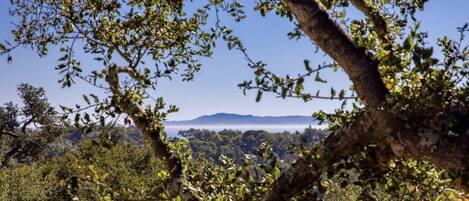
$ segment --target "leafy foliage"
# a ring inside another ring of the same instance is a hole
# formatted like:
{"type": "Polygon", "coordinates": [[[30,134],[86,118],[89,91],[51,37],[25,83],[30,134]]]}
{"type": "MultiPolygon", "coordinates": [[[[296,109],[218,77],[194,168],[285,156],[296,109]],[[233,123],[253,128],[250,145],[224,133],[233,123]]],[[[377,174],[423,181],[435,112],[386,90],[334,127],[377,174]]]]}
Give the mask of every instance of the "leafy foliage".
{"type": "Polygon", "coordinates": [[[2,166],[8,166],[10,162],[13,158],[15,163],[29,162],[44,157],[44,150],[47,148],[46,145],[52,142],[58,137],[63,134],[65,128],[57,116],[57,112],[51,107],[46,98],[44,89],[40,88],[36,88],[28,84],[22,84],[18,86],[18,92],[23,102],[23,106],[19,107],[11,102],[7,103],[3,106],[0,106],[0,152],[2,156],[2,166]]]}
{"type": "MultiPolygon", "coordinates": [[[[0,108],[0,120],[3,166],[8,166],[10,159],[15,159],[13,168],[1,168],[1,198],[21,200],[44,199],[126,200],[131,199],[168,199],[175,196],[165,188],[165,180],[185,171],[189,184],[182,189],[197,193],[207,200],[258,200],[283,170],[277,162],[277,156],[291,162],[293,157],[285,152],[287,144],[299,145],[298,135],[280,135],[273,137],[266,133],[252,131],[243,134],[226,130],[220,134],[191,130],[183,134],[191,141],[177,140],[169,144],[165,140],[162,123],[169,113],[178,111],[174,105],[167,108],[163,98],[153,98],[148,92],[157,88],[159,80],[181,75],[183,81],[190,81],[201,67],[198,57],[209,57],[217,39],[222,38],[230,49],[239,50],[246,58],[256,78],[238,85],[244,90],[257,90],[256,101],[260,101],[263,93],[270,92],[282,98],[292,97],[310,101],[316,98],[342,100],[343,104],[334,114],[316,113],[318,119],[329,122],[331,132],[343,128],[367,110],[360,97],[355,96],[356,90],[354,85],[347,90],[332,88],[326,96],[317,91],[305,91],[305,83],[308,78],[319,84],[329,83],[319,73],[325,69],[337,70],[343,67],[335,62],[319,62],[315,65],[304,59],[305,72],[296,76],[289,75],[282,77],[270,71],[266,63],[252,59],[244,45],[231,29],[223,25],[218,15],[222,10],[231,15],[236,22],[241,22],[246,17],[241,2],[236,0],[208,1],[189,15],[184,6],[192,1],[112,0],[95,1],[47,0],[40,1],[12,0],[11,14],[19,18],[19,22],[13,30],[14,43],[0,44],[0,54],[7,54],[19,46],[30,46],[41,56],[46,56],[50,47],[58,47],[62,54],[56,67],[62,77],[59,81],[63,87],[69,87],[79,79],[112,94],[103,98],[90,93],[82,97],[88,106],[62,107],[64,120],[73,119],[73,125],[87,132],[99,127],[106,135],[124,113],[125,124],[134,123],[152,142],[154,154],[166,160],[166,169],[149,156],[148,150],[117,142],[110,143],[104,139],[84,141],[77,150],[69,150],[65,155],[49,160],[38,160],[43,154],[44,147],[64,132],[62,123],[57,118],[57,113],[49,105],[42,89],[24,85],[19,86],[20,95],[24,101],[24,107],[20,108],[10,102],[0,108]],[[82,52],[93,58],[98,68],[85,68],[76,53],[82,52]],[[215,12],[215,25],[208,25],[211,10],[215,12]],[[23,187],[30,183],[30,189],[15,188],[16,183],[23,187]],[[34,183],[24,178],[29,171],[34,183]],[[199,154],[215,159],[216,163],[206,159],[199,154]],[[255,152],[259,152],[260,158],[250,157],[255,152]],[[353,99],[351,110],[348,106],[348,99],[353,99]],[[149,99],[155,100],[153,105],[146,104],[149,99]]],[[[322,4],[358,48],[366,49],[377,63],[380,76],[389,93],[381,109],[405,123],[401,127],[416,128],[417,134],[427,136],[425,143],[432,145],[444,136],[467,135],[467,112],[469,92],[468,84],[469,50],[464,39],[469,29],[467,24],[457,28],[461,36],[457,39],[441,38],[436,43],[444,56],[437,57],[427,41],[428,34],[420,29],[415,13],[423,9],[427,0],[363,1],[364,6],[354,6],[365,13],[365,19],[348,19],[347,10],[355,1],[333,0],[320,0],[322,4]]],[[[372,172],[371,147],[327,168],[329,174],[323,174],[314,187],[296,198],[339,199],[390,199],[412,200],[463,198],[450,180],[454,175],[440,170],[425,162],[398,158],[393,159],[389,165],[391,171],[379,177],[372,172]]],[[[256,8],[263,17],[272,11],[292,22],[296,22],[285,1],[275,0],[257,1],[256,8]]],[[[306,156],[318,136],[306,136],[305,143],[295,150],[298,157],[306,156]]],[[[297,40],[306,35],[297,25],[287,37],[297,40]]],[[[13,58],[9,54],[6,61],[11,62],[13,58]]]]}
{"type": "Polygon", "coordinates": [[[0,196],[4,200],[70,200],[79,198],[79,200],[135,200],[162,199],[164,192],[162,185],[164,183],[165,175],[163,168],[153,158],[149,150],[137,148],[135,145],[122,143],[115,146],[105,147],[92,140],[87,140],[80,143],[79,147],[75,151],[70,151],[64,155],[45,162],[18,166],[11,169],[2,169],[0,171],[4,176],[1,183],[3,184],[0,196]],[[18,188],[14,186],[22,186],[22,188],[18,188]]]}
{"type": "Polygon", "coordinates": [[[327,131],[308,128],[303,132],[301,133],[294,133],[286,132],[273,134],[262,130],[258,131],[253,130],[244,132],[239,131],[225,130],[218,132],[203,130],[192,129],[180,132],[180,135],[189,140],[189,144],[191,149],[194,153],[201,154],[200,156],[195,155],[194,157],[210,159],[219,162],[218,159],[224,157],[233,159],[239,165],[245,158],[246,153],[254,156],[258,155],[260,146],[269,149],[271,149],[277,159],[286,160],[282,163],[288,164],[293,161],[298,153],[303,149],[310,147],[324,139],[327,135],[327,131]]]}
{"type": "MultiPolygon", "coordinates": [[[[168,199],[164,184],[169,174],[158,160],[154,159],[150,149],[138,145],[133,136],[134,129],[117,130],[112,131],[112,140],[97,136],[80,140],[76,147],[66,150],[65,154],[57,155],[50,159],[0,169],[0,199],[5,200],[163,200],[168,199]]],[[[186,164],[185,170],[192,187],[203,196],[204,200],[259,200],[271,184],[289,164],[280,161],[288,161],[308,150],[292,150],[284,143],[303,142],[302,137],[320,137],[323,131],[315,130],[307,130],[303,133],[273,133],[250,131],[243,133],[227,130],[218,133],[201,130],[188,130],[185,135],[192,137],[190,141],[181,139],[173,141],[174,149],[186,164]],[[254,135],[262,139],[238,141],[240,137],[248,139],[254,135]],[[244,142],[235,144],[228,148],[226,142],[244,142]],[[210,157],[208,149],[219,150],[210,157]],[[190,147],[198,147],[193,152],[190,147]],[[214,143],[213,139],[219,139],[214,143]]],[[[451,188],[451,180],[446,176],[447,172],[441,171],[430,164],[414,161],[405,161],[393,165],[393,169],[383,178],[374,182],[374,186],[362,186],[359,181],[360,174],[359,169],[340,170],[340,174],[324,176],[319,189],[313,189],[294,199],[317,197],[326,200],[364,200],[358,196],[363,192],[376,200],[423,200],[461,198],[461,193],[451,188]]],[[[308,143],[315,143],[319,138],[309,139],[308,143]]]]}

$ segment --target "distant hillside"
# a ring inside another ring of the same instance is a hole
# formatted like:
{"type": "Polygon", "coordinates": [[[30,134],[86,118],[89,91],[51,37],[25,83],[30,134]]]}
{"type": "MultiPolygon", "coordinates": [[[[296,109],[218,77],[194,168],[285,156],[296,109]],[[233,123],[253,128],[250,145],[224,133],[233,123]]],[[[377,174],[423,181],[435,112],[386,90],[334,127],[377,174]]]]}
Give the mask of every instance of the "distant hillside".
{"type": "Polygon", "coordinates": [[[309,116],[292,115],[290,116],[261,116],[245,115],[226,113],[217,113],[212,115],[205,115],[191,120],[175,121],[167,121],[163,124],[168,125],[280,125],[309,125],[318,123],[313,117],[309,116]]]}

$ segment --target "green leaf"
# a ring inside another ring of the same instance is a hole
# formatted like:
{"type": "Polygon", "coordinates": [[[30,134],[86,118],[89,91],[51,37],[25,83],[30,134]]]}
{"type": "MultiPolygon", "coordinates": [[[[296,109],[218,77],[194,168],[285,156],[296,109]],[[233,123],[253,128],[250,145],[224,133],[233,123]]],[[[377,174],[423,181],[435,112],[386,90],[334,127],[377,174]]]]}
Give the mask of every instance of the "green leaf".
{"type": "Polygon", "coordinates": [[[255,75],[258,76],[262,76],[260,75],[264,74],[264,70],[263,69],[259,69],[255,71],[255,75]]]}
{"type": "Polygon", "coordinates": [[[89,98],[85,95],[83,95],[83,98],[88,105],[90,104],[90,102],[89,98]]]}
{"type": "Polygon", "coordinates": [[[74,121],[75,126],[78,127],[79,127],[80,115],[78,112],[75,116],[74,121]]]}
{"type": "Polygon", "coordinates": [[[343,90],[340,90],[339,95],[339,99],[341,99],[342,100],[345,96],[345,90],[341,89],[343,90]]]}
{"type": "Polygon", "coordinates": [[[312,72],[313,70],[310,65],[310,61],[308,60],[304,60],[305,69],[309,72],[312,72]]]}
{"type": "Polygon", "coordinates": [[[315,80],[316,82],[327,83],[327,81],[322,79],[319,74],[319,73],[318,71],[315,77],[315,80]]]}
{"type": "Polygon", "coordinates": [[[273,78],[275,82],[276,85],[282,85],[282,79],[276,75],[274,75],[273,78]]]}
{"type": "Polygon", "coordinates": [[[93,94],[89,94],[93,99],[94,102],[97,103],[99,102],[99,100],[97,96],[93,94]]]}
{"type": "Polygon", "coordinates": [[[65,64],[60,64],[54,69],[58,70],[66,68],[68,66],[65,64]]]}
{"type": "Polygon", "coordinates": [[[65,55],[59,58],[58,61],[64,61],[68,59],[69,57],[68,53],[67,55],[66,53],[65,55]]]}
{"type": "Polygon", "coordinates": [[[305,79],[300,78],[302,79],[298,79],[295,85],[295,90],[294,88],[295,93],[299,95],[303,90],[304,88],[303,84],[304,80],[305,79]]]}
{"type": "Polygon", "coordinates": [[[90,116],[88,113],[85,113],[84,118],[85,121],[90,122],[91,121],[90,116]]]}
{"type": "Polygon", "coordinates": [[[410,36],[404,41],[404,46],[403,44],[404,49],[409,50],[410,50],[414,47],[414,43],[413,38],[414,37],[410,36]]]}
{"type": "Polygon", "coordinates": [[[64,113],[72,112],[71,111],[71,109],[65,106],[59,105],[59,106],[64,113]]]}
{"type": "Polygon", "coordinates": [[[422,51],[422,57],[425,59],[431,57],[433,53],[433,48],[431,47],[429,48],[423,48],[422,51]]]}
{"type": "Polygon", "coordinates": [[[331,92],[330,90],[331,95],[331,99],[336,96],[336,90],[335,89],[331,87],[331,92]]]}
{"type": "Polygon", "coordinates": [[[102,116],[99,117],[100,124],[101,126],[105,126],[105,118],[102,116]]]}
{"type": "Polygon", "coordinates": [[[302,98],[304,102],[306,102],[310,100],[311,98],[311,94],[303,94],[302,98]]]}
{"type": "Polygon", "coordinates": [[[256,97],[256,102],[259,102],[261,99],[262,95],[262,91],[259,90],[256,97]]]}
{"type": "Polygon", "coordinates": [[[282,86],[281,93],[282,98],[285,98],[287,93],[287,88],[283,87],[282,86]]]}

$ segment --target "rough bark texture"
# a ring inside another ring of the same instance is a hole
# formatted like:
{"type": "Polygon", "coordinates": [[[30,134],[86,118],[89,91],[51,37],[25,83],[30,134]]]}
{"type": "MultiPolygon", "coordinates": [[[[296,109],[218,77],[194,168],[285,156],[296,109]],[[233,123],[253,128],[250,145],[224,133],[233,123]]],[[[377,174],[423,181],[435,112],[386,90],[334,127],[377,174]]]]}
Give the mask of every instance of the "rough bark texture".
{"type": "MultiPolygon", "coordinates": [[[[463,133],[455,135],[449,135],[446,133],[434,133],[430,131],[427,132],[423,131],[419,132],[417,131],[412,133],[410,132],[400,133],[399,132],[395,142],[391,144],[392,147],[395,153],[405,157],[408,157],[420,159],[432,162],[440,167],[453,172],[463,177],[467,177],[469,164],[469,135],[463,133]]],[[[463,185],[467,188],[467,182],[463,185]]]]}
{"type": "Polygon", "coordinates": [[[373,133],[375,133],[375,127],[376,121],[369,113],[365,112],[348,126],[344,127],[327,137],[321,146],[311,151],[317,156],[307,156],[297,159],[288,170],[277,179],[266,194],[263,199],[265,201],[287,200],[294,195],[312,186],[326,169],[330,164],[334,163],[343,158],[358,152],[362,150],[364,146],[373,142],[373,133]]]}
{"type": "MultiPolygon", "coordinates": [[[[371,143],[381,146],[384,150],[391,149],[392,153],[386,152],[381,155],[377,155],[375,159],[379,166],[395,156],[399,156],[430,161],[441,167],[459,174],[464,178],[467,178],[469,163],[469,136],[463,128],[464,132],[456,135],[448,135],[448,133],[438,134],[423,130],[416,127],[406,127],[407,122],[400,120],[400,118],[389,113],[385,107],[385,101],[389,93],[385,87],[378,70],[378,62],[365,49],[358,47],[340,27],[331,20],[327,11],[318,0],[285,0],[289,10],[295,17],[301,29],[323,50],[341,65],[352,81],[360,99],[366,104],[366,111],[348,126],[338,130],[327,138],[319,148],[314,149],[311,156],[300,158],[273,184],[271,189],[267,192],[263,200],[286,200],[299,192],[309,188],[327,168],[327,166],[351,155],[358,153],[367,145],[371,143]]],[[[380,16],[375,13],[361,0],[352,0],[352,3],[372,19],[376,29],[383,29],[376,32],[384,32],[386,25],[381,22],[380,16]]],[[[463,185],[467,186],[467,179],[463,180],[463,185]]],[[[463,120],[463,125],[468,122],[463,120]]]]}
{"type": "Polygon", "coordinates": [[[388,93],[378,71],[378,62],[363,48],[358,47],[344,31],[338,27],[330,17],[325,7],[315,0],[285,0],[289,10],[293,13],[297,20],[301,29],[323,50],[334,59],[337,63],[341,65],[352,81],[357,91],[359,97],[370,107],[377,109],[381,107],[388,93]]]}
{"type": "Polygon", "coordinates": [[[108,68],[106,82],[108,83],[113,94],[112,104],[119,108],[129,116],[140,131],[144,136],[148,137],[152,149],[156,158],[157,158],[164,162],[166,169],[170,171],[170,178],[167,182],[166,189],[171,197],[180,196],[183,200],[190,201],[203,200],[188,187],[184,176],[182,163],[179,157],[171,152],[171,149],[169,145],[163,137],[163,126],[161,122],[157,122],[149,118],[150,115],[148,115],[135,103],[130,100],[126,100],[122,94],[119,85],[119,80],[118,73],[125,73],[132,77],[136,75],[131,68],[126,68],[115,66],[108,68]]]}

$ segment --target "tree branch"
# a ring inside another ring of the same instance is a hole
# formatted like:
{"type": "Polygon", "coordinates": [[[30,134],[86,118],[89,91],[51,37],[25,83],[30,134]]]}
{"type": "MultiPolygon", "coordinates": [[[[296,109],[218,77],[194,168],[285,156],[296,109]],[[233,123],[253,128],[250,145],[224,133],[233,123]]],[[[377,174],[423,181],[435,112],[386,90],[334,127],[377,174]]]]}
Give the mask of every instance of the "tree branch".
{"type": "Polygon", "coordinates": [[[278,179],[271,187],[264,197],[264,201],[277,200],[288,200],[289,198],[310,187],[318,180],[323,172],[334,163],[346,157],[361,152],[366,145],[374,144],[380,149],[386,151],[377,153],[372,159],[375,163],[376,170],[384,170],[387,162],[395,156],[428,161],[439,167],[455,173],[462,181],[459,186],[469,191],[469,154],[469,133],[467,125],[468,114],[456,115],[460,117],[459,122],[464,124],[460,133],[437,133],[433,130],[416,127],[407,128],[408,122],[405,122],[385,112],[366,111],[354,119],[357,119],[347,127],[342,128],[326,138],[319,148],[314,149],[311,155],[316,158],[307,157],[301,158],[289,169],[283,174],[278,179]]]}
{"type": "Polygon", "coordinates": [[[1,133],[1,134],[5,134],[15,138],[16,138],[20,137],[16,134],[12,132],[8,131],[6,131],[2,130],[1,133]]]}
{"type": "Polygon", "coordinates": [[[343,67],[345,71],[349,76],[355,87],[359,98],[364,101],[366,105],[373,109],[378,109],[382,107],[386,97],[389,93],[382,80],[378,71],[378,62],[372,56],[372,55],[363,48],[358,47],[346,33],[337,25],[333,21],[322,4],[316,0],[286,0],[287,7],[294,15],[299,24],[299,26],[315,43],[336,61],[339,65],[343,67]]]}
{"type": "Polygon", "coordinates": [[[126,55],[124,54],[126,53],[122,52],[118,46],[119,45],[114,45],[114,47],[116,51],[124,60],[128,62],[129,66],[133,66],[134,65],[131,59],[126,55]]]}
{"type": "Polygon", "coordinates": [[[179,195],[183,200],[202,200],[197,194],[187,187],[187,184],[184,177],[183,169],[181,159],[176,155],[171,152],[170,146],[163,137],[163,125],[159,122],[152,119],[139,106],[139,105],[128,99],[122,94],[120,90],[118,73],[125,73],[132,77],[137,75],[133,68],[124,68],[116,66],[111,66],[106,73],[106,81],[110,86],[111,91],[114,95],[111,102],[115,107],[119,108],[129,116],[140,131],[150,139],[151,147],[156,157],[164,162],[166,167],[170,172],[171,177],[166,185],[169,192],[170,196],[175,197],[179,195]]]}
{"type": "Polygon", "coordinates": [[[2,167],[7,167],[8,165],[8,163],[11,157],[19,151],[21,147],[21,144],[17,143],[18,144],[15,144],[11,150],[6,153],[3,157],[2,163],[2,167]]]}
{"type": "Polygon", "coordinates": [[[28,125],[32,123],[35,119],[36,118],[34,114],[31,118],[22,125],[21,130],[23,134],[26,134],[26,130],[28,125]]]}
{"type": "Polygon", "coordinates": [[[358,96],[371,110],[364,113],[348,126],[340,129],[336,132],[326,138],[325,142],[318,148],[312,151],[314,158],[301,158],[290,168],[275,181],[271,188],[265,195],[263,200],[267,201],[274,200],[286,200],[292,196],[314,184],[323,172],[330,165],[347,156],[352,155],[362,150],[364,146],[369,144],[378,137],[373,133],[380,132],[383,127],[376,125],[383,125],[385,122],[379,122],[372,114],[379,114],[383,106],[386,97],[389,93],[385,87],[378,71],[378,62],[364,49],[357,46],[352,40],[329,16],[326,9],[316,0],[286,0],[289,11],[294,15],[299,24],[299,27],[323,50],[342,66],[352,81],[357,91],[358,96]]]}
{"type": "Polygon", "coordinates": [[[450,134],[446,133],[437,133],[433,130],[425,130],[419,129],[412,133],[406,132],[399,132],[394,143],[391,143],[391,147],[396,154],[403,157],[410,157],[431,162],[439,167],[452,172],[461,177],[464,177],[462,187],[469,191],[469,142],[469,133],[450,134]]]}
{"type": "Polygon", "coordinates": [[[149,79],[141,75],[136,69],[132,67],[120,66],[116,66],[116,73],[124,73],[131,77],[133,79],[138,82],[143,82],[141,83],[147,84],[150,82],[149,79]]]}
{"type": "Polygon", "coordinates": [[[323,172],[332,164],[339,161],[339,160],[363,150],[364,146],[373,143],[377,120],[373,118],[369,112],[364,112],[353,122],[337,131],[326,138],[324,142],[319,147],[314,149],[310,155],[296,160],[288,170],[279,177],[272,185],[270,189],[265,195],[263,199],[265,201],[274,201],[287,200],[291,197],[313,185],[315,180],[316,182],[323,172]]]}
{"type": "Polygon", "coordinates": [[[392,49],[391,48],[391,43],[388,38],[389,34],[389,31],[387,23],[384,17],[376,10],[365,2],[365,0],[350,0],[351,3],[366,16],[370,19],[373,24],[375,30],[382,43],[386,43],[385,48],[388,50],[392,49]]]}

